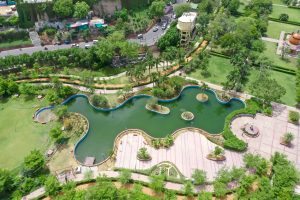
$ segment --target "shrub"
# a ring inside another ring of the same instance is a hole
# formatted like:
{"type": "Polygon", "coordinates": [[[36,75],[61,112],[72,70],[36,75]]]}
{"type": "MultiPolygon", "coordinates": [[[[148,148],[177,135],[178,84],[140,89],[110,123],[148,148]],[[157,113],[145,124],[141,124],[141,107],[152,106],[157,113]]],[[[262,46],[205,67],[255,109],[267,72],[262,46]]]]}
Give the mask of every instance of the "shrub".
{"type": "Polygon", "coordinates": [[[151,179],[150,185],[149,185],[151,189],[152,189],[156,192],[162,192],[164,189],[164,176],[162,175],[157,175],[159,176],[154,175],[150,177],[151,179]]]}
{"type": "Polygon", "coordinates": [[[93,105],[97,107],[106,108],[108,107],[108,101],[106,97],[102,95],[93,95],[91,99],[93,105]]]}
{"type": "Polygon", "coordinates": [[[147,148],[143,147],[141,148],[140,148],[137,154],[137,158],[143,160],[147,160],[151,159],[151,157],[147,150],[147,148]]]}
{"type": "Polygon", "coordinates": [[[296,124],[298,124],[300,116],[298,112],[294,111],[289,111],[289,122],[296,124]]]}
{"type": "Polygon", "coordinates": [[[284,13],[282,14],[280,14],[279,19],[281,21],[288,21],[289,17],[289,15],[284,13]]]}
{"type": "Polygon", "coordinates": [[[130,171],[125,169],[123,170],[119,173],[119,179],[122,184],[126,184],[130,182],[131,176],[132,175],[130,171]]]}
{"type": "Polygon", "coordinates": [[[200,185],[204,183],[205,183],[206,179],[206,172],[202,170],[197,169],[195,170],[194,171],[192,175],[193,180],[194,178],[194,184],[196,185],[200,185]]]}
{"type": "Polygon", "coordinates": [[[191,181],[186,181],[184,185],[184,193],[189,197],[193,196],[194,193],[193,192],[194,189],[192,184],[191,181]]]}

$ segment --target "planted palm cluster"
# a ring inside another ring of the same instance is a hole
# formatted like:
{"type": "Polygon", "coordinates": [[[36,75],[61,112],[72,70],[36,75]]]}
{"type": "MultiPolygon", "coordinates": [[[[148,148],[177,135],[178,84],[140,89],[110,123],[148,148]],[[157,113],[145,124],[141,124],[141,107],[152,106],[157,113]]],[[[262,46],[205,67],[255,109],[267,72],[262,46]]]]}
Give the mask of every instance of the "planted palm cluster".
{"type": "Polygon", "coordinates": [[[151,160],[151,157],[147,150],[147,148],[143,147],[141,148],[140,148],[137,154],[137,158],[142,161],[146,161],[151,160]]]}
{"type": "Polygon", "coordinates": [[[286,132],[288,133],[285,133],[281,140],[281,144],[287,146],[291,146],[291,142],[294,140],[294,135],[290,132],[286,132]]]}
{"type": "Polygon", "coordinates": [[[152,139],[151,143],[154,148],[157,149],[162,148],[160,147],[168,148],[174,144],[174,139],[172,135],[168,135],[164,138],[158,138],[152,139]]]}

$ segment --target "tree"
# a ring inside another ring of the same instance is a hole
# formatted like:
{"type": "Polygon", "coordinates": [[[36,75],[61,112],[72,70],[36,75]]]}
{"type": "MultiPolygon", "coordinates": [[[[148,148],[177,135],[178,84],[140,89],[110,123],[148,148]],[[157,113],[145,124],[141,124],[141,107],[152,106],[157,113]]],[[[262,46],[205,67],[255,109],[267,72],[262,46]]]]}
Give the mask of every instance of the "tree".
{"type": "Polygon", "coordinates": [[[8,79],[2,79],[4,78],[0,77],[0,96],[4,96],[7,97],[12,95],[18,92],[18,86],[16,82],[10,79],[6,80],[8,79]]]}
{"type": "Polygon", "coordinates": [[[286,92],[285,88],[278,84],[276,80],[263,75],[261,76],[259,76],[255,81],[254,80],[250,86],[250,90],[253,95],[262,100],[263,104],[265,105],[269,105],[272,101],[274,102],[278,102],[280,99],[286,92]]]}
{"type": "Polygon", "coordinates": [[[102,39],[95,45],[90,49],[90,52],[93,52],[96,56],[97,59],[98,57],[99,63],[102,67],[103,66],[107,64],[111,63],[112,59],[114,55],[114,45],[107,39],[102,39]]]}
{"type": "Polygon", "coordinates": [[[288,21],[289,17],[289,15],[284,13],[282,13],[281,15],[280,13],[279,20],[282,21],[288,21]]]}
{"type": "Polygon", "coordinates": [[[246,14],[248,16],[253,15],[257,17],[261,17],[265,15],[269,15],[272,11],[272,0],[251,0],[245,8],[246,14]]]}
{"type": "Polygon", "coordinates": [[[34,85],[26,83],[23,83],[19,85],[19,92],[22,94],[29,96],[35,95],[37,90],[37,86],[36,88],[34,85]]]}
{"type": "Polygon", "coordinates": [[[208,14],[213,13],[213,12],[215,8],[217,3],[213,0],[203,0],[199,3],[198,7],[199,11],[199,13],[203,13],[204,12],[208,14]]]}
{"type": "Polygon", "coordinates": [[[192,181],[186,181],[184,185],[184,193],[189,197],[193,196],[194,192],[192,191],[194,190],[193,185],[191,182],[192,181]]]}
{"type": "Polygon", "coordinates": [[[181,3],[183,4],[178,4],[174,6],[174,9],[176,16],[180,17],[185,12],[187,12],[191,10],[190,4],[188,3],[181,3]]]}
{"type": "Polygon", "coordinates": [[[162,192],[164,189],[164,176],[162,175],[153,175],[149,178],[151,178],[150,187],[152,189],[156,192],[162,192]]]}
{"type": "Polygon", "coordinates": [[[197,169],[195,170],[194,171],[192,175],[193,180],[194,178],[194,184],[196,185],[200,185],[205,183],[206,179],[206,172],[202,170],[197,169]]]}
{"type": "Polygon", "coordinates": [[[160,0],[156,0],[152,2],[150,7],[149,8],[149,14],[153,17],[158,17],[158,18],[163,16],[164,14],[164,9],[166,5],[166,3],[164,1],[160,0]]]}
{"type": "Polygon", "coordinates": [[[51,139],[55,142],[53,143],[60,143],[62,140],[64,136],[62,131],[58,125],[57,127],[56,127],[52,129],[51,128],[50,135],[51,139]]]}
{"type": "Polygon", "coordinates": [[[56,0],[54,3],[53,7],[53,11],[60,17],[63,18],[72,16],[73,12],[73,1],[71,0],[56,0]]]}
{"type": "Polygon", "coordinates": [[[176,27],[176,23],[172,23],[170,26],[170,27],[166,33],[158,40],[158,44],[157,45],[159,49],[163,51],[168,47],[173,46],[175,47],[179,45],[180,39],[180,34],[177,28],[176,27]]]}
{"type": "Polygon", "coordinates": [[[60,118],[58,119],[63,119],[66,115],[68,111],[68,107],[64,105],[59,105],[61,106],[57,106],[54,110],[55,114],[60,118]]]}
{"type": "Polygon", "coordinates": [[[13,189],[13,178],[10,172],[10,171],[4,169],[0,169],[0,196],[1,196],[9,192],[13,189]]]}
{"type": "Polygon", "coordinates": [[[120,171],[119,175],[119,179],[120,181],[123,185],[129,183],[131,178],[132,174],[129,170],[125,169],[121,171],[120,171]]]}
{"type": "Polygon", "coordinates": [[[45,161],[44,157],[40,151],[38,150],[32,150],[29,155],[24,158],[23,171],[26,176],[34,176],[38,174],[43,168],[44,170],[45,165],[45,161]]]}
{"type": "Polygon", "coordinates": [[[77,18],[81,19],[85,18],[88,14],[88,12],[90,8],[88,4],[86,2],[82,1],[83,2],[78,2],[76,3],[74,8],[74,12],[73,16],[77,18]]]}
{"type": "Polygon", "coordinates": [[[48,176],[45,182],[45,190],[47,195],[52,196],[56,196],[58,193],[60,189],[60,184],[56,178],[56,177],[51,175],[49,176],[48,176]]]}
{"type": "Polygon", "coordinates": [[[227,7],[227,8],[232,15],[234,15],[238,14],[238,7],[239,9],[241,2],[240,4],[240,0],[231,0],[227,7]]]}

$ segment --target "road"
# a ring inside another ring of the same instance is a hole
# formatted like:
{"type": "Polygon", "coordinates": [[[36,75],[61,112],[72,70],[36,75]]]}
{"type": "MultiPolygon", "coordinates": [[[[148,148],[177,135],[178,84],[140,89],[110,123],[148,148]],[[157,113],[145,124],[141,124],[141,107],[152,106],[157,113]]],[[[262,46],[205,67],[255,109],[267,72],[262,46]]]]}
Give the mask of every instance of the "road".
{"type": "MultiPolygon", "coordinates": [[[[51,51],[61,49],[70,48],[73,46],[70,44],[63,44],[61,45],[45,45],[44,47],[40,46],[28,47],[29,48],[16,49],[5,51],[0,52],[0,57],[4,57],[10,55],[16,55],[25,54],[25,53],[30,55],[35,52],[40,51],[51,51]],[[49,48],[47,49],[49,50],[45,50],[45,47],[49,48]]],[[[94,43],[92,42],[87,42],[89,43],[81,42],[83,43],[79,43],[79,47],[82,48],[84,48],[86,44],[92,45],[94,43]]]]}
{"type": "MultiPolygon", "coordinates": [[[[4,57],[10,55],[16,55],[25,54],[25,53],[30,55],[35,52],[40,51],[51,51],[60,49],[71,48],[73,44],[63,44],[61,45],[45,45],[44,47],[40,46],[29,47],[27,48],[9,50],[0,52],[0,57],[4,57]],[[48,50],[44,50],[46,46],[48,50]]],[[[154,27],[151,28],[148,32],[143,35],[143,39],[129,39],[129,41],[137,42],[138,43],[144,45],[150,46],[154,45],[157,40],[163,35],[168,28],[166,30],[162,30],[160,24],[159,26],[159,30],[155,32],[153,31],[154,27]]],[[[93,45],[93,42],[89,42],[87,43],[83,42],[78,44],[80,48],[84,48],[86,44],[93,45]]],[[[167,18],[172,21],[171,15],[166,15],[165,18],[167,18]]],[[[170,24],[171,23],[167,24],[170,25],[170,24]]]]}

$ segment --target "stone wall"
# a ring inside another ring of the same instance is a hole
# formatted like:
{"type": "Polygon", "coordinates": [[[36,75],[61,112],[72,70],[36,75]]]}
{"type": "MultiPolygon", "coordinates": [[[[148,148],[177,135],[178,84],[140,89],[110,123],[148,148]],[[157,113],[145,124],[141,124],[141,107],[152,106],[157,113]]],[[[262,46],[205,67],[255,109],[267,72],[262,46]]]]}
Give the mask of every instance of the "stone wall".
{"type": "Polygon", "coordinates": [[[122,7],[121,0],[102,0],[93,6],[94,15],[95,14],[96,16],[100,16],[102,17],[106,15],[110,15],[114,14],[115,10],[119,10],[123,8],[122,7]]]}

